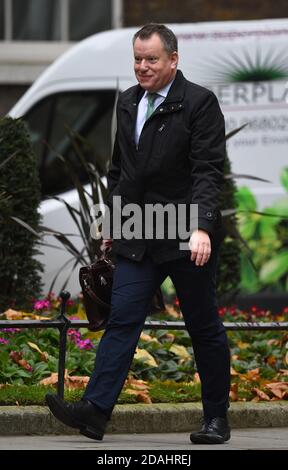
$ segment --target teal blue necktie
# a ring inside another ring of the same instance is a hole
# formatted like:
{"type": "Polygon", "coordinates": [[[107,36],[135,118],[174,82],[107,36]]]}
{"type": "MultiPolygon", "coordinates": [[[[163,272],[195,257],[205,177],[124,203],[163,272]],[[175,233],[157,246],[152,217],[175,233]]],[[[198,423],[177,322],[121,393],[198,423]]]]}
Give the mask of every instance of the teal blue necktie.
{"type": "Polygon", "coordinates": [[[147,99],[148,101],[146,115],[145,119],[147,120],[152,114],[154,110],[154,107],[155,101],[158,95],[157,93],[148,93],[147,95],[147,99]]]}

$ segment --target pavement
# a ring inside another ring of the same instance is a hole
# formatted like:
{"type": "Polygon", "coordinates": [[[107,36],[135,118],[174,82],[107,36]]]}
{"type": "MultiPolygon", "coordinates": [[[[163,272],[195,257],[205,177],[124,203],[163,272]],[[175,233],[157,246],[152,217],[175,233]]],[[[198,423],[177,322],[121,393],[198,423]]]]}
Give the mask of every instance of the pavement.
{"type": "Polygon", "coordinates": [[[288,427],[286,428],[259,428],[237,429],[233,429],[231,440],[227,443],[220,445],[195,445],[190,443],[189,437],[189,433],[169,433],[137,434],[133,433],[125,434],[106,434],[103,441],[99,442],[91,440],[80,435],[18,436],[14,436],[12,440],[10,436],[0,436],[0,450],[65,450],[74,451],[78,450],[82,451],[93,450],[98,454],[103,456],[103,452],[112,451],[110,454],[114,454],[114,450],[124,452],[128,451],[145,450],[154,451],[165,450],[176,451],[183,454],[183,451],[206,450],[250,450],[267,451],[288,450],[288,427]]]}
{"type": "Polygon", "coordinates": [[[189,438],[189,432],[200,428],[202,416],[202,408],[201,403],[165,404],[152,404],[116,405],[111,420],[108,425],[107,432],[102,442],[92,441],[80,435],[77,430],[67,427],[54,418],[46,406],[0,406],[0,449],[13,450],[43,449],[80,450],[97,450],[102,452],[108,450],[134,450],[149,449],[190,450],[207,449],[234,450],[238,449],[271,450],[288,450],[288,401],[275,401],[271,402],[238,402],[232,403],[229,412],[229,421],[233,431],[231,440],[223,445],[212,446],[191,444],[189,438]]]}

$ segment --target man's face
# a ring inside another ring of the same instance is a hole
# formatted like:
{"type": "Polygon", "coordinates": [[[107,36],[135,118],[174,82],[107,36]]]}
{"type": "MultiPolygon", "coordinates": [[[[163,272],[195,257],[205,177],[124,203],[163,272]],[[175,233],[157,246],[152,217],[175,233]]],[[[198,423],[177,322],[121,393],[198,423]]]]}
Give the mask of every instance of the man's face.
{"type": "Polygon", "coordinates": [[[134,70],[137,79],[142,88],[150,92],[156,92],[164,87],[175,77],[178,60],[178,56],[177,52],[169,53],[164,49],[163,44],[158,34],[153,34],[150,38],[142,40],[138,37],[134,43],[134,70]]]}

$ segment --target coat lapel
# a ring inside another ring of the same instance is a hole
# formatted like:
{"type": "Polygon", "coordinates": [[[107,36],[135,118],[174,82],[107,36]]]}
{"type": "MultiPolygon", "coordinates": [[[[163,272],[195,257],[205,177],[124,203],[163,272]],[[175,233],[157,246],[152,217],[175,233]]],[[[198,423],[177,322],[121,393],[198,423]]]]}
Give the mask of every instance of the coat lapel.
{"type": "Polygon", "coordinates": [[[136,87],[131,88],[130,93],[126,94],[123,98],[120,105],[120,110],[124,113],[125,119],[125,127],[127,132],[131,139],[131,143],[135,146],[135,140],[134,138],[135,134],[135,130],[137,115],[138,105],[145,91],[138,85],[134,86],[136,87]]]}
{"type": "Polygon", "coordinates": [[[126,112],[127,112],[129,116],[131,121],[135,124],[137,115],[137,111],[138,105],[141,99],[144,94],[144,90],[138,85],[131,89],[130,93],[125,96],[122,100],[121,103],[121,109],[126,112]]]}

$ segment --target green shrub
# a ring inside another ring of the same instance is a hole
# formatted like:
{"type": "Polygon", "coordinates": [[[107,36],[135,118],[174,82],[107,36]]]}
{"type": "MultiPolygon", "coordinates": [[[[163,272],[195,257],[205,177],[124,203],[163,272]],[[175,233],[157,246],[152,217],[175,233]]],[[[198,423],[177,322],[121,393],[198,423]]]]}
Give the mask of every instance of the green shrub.
{"type": "Polygon", "coordinates": [[[245,240],[251,251],[251,255],[254,265],[254,269],[244,252],[241,255],[241,266],[242,270],[241,283],[242,290],[249,293],[259,291],[264,289],[273,292],[288,292],[288,253],[287,249],[288,243],[288,166],[281,171],[281,182],[287,194],[278,199],[270,206],[265,208],[260,212],[257,206],[257,202],[253,194],[249,188],[245,186],[241,187],[236,194],[240,211],[238,215],[239,226],[239,230],[242,236],[245,240]]]}
{"type": "Polygon", "coordinates": [[[24,308],[30,302],[31,298],[38,295],[41,287],[40,274],[42,267],[39,261],[33,259],[37,251],[36,244],[36,237],[11,219],[11,215],[25,220],[34,230],[38,227],[40,216],[37,211],[40,201],[40,187],[36,157],[32,150],[27,130],[22,121],[4,117],[0,122],[0,164],[7,160],[0,173],[0,193],[5,194],[5,198],[1,199],[0,210],[0,311],[12,306],[24,308]]]}

